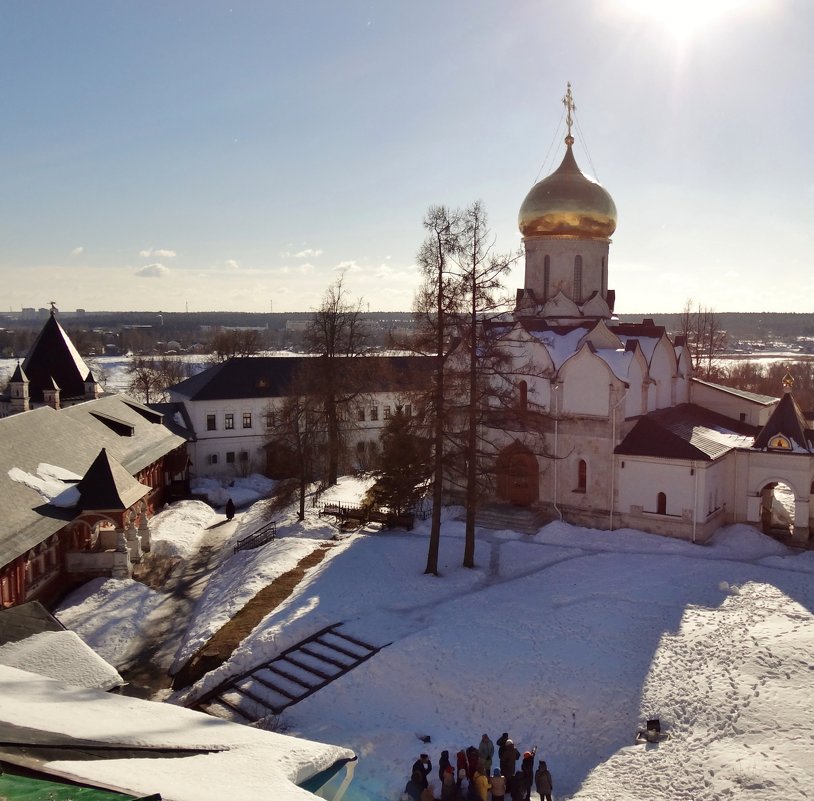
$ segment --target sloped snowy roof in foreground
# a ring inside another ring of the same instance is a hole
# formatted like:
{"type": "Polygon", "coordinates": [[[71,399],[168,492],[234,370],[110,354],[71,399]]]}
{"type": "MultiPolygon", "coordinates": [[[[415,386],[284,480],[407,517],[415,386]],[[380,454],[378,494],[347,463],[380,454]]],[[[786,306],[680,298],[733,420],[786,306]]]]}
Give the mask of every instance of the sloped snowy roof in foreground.
{"type": "Polygon", "coordinates": [[[227,798],[242,801],[313,801],[314,796],[296,785],[341,760],[354,757],[350,750],[218,720],[203,714],[172,705],[113,695],[94,690],[65,688],[62,683],[0,665],[0,724],[21,724],[48,734],[59,734],[109,744],[170,749],[219,748],[223,750],[169,758],[154,755],[141,758],[78,760],[48,761],[42,769],[54,775],[136,795],[160,792],[164,801],[222,801],[227,798]]]}

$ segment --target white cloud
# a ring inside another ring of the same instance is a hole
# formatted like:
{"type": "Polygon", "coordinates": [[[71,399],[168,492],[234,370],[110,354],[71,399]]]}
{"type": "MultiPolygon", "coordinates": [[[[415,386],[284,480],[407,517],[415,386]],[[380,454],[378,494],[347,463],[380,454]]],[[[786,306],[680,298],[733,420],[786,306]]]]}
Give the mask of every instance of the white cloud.
{"type": "Polygon", "coordinates": [[[238,270],[240,267],[239,263],[233,259],[229,259],[224,262],[224,264],[227,268],[231,270],[238,270]]]}
{"type": "Polygon", "coordinates": [[[323,254],[323,249],[308,248],[298,251],[294,251],[288,250],[280,254],[282,258],[311,258],[318,257],[323,254]]]}
{"type": "Polygon", "coordinates": [[[82,254],[85,250],[84,246],[77,246],[71,251],[71,255],[73,256],[77,256],[82,254]]]}
{"type": "Polygon", "coordinates": [[[171,270],[159,263],[155,263],[146,266],[136,271],[134,276],[145,278],[161,278],[167,276],[171,270]]]}
{"type": "Polygon", "coordinates": [[[141,250],[139,255],[144,258],[173,258],[177,255],[175,251],[170,249],[156,249],[150,248],[148,249],[141,250]]]}
{"type": "Polygon", "coordinates": [[[340,262],[335,268],[334,266],[334,271],[340,271],[344,272],[357,273],[363,270],[362,266],[358,264],[355,260],[347,260],[340,262]]]}

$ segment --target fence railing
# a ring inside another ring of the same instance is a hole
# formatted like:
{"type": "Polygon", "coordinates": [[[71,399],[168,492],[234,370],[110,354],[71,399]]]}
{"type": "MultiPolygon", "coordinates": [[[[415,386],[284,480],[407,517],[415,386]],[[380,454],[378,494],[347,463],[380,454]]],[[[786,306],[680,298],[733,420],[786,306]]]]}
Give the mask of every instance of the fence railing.
{"type": "Polygon", "coordinates": [[[238,540],[234,547],[234,552],[256,548],[276,539],[276,521],[271,521],[255,531],[251,534],[238,540]]]}

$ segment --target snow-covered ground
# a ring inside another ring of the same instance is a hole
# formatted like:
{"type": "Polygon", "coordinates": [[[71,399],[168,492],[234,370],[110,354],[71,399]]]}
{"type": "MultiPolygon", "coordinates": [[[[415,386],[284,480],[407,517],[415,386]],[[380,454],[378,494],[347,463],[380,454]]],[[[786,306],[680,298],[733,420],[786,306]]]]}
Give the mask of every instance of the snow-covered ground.
{"type": "MultiPolygon", "coordinates": [[[[442,749],[453,753],[479,741],[481,733],[509,731],[521,752],[534,745],[553,773],[557,799],[796,799],[807,798],[814,779],[814,695],[810,692],[814,659],[814,553],[795,553],[745,525],[722,529],[707,547],[625,530],[606,533],[553,522],[532,536],[478,529],[475,570],[462,568],[463,526],[448,509],[443,526],[439,577],[424,575],[429,524],[419,524],[413,532],[368,530],[339,537],[328,521],[311,516],[301,525],[289,513],[281,517],[277,540],[253,552],[233,554],[228,546],[197,606],[178,657],[182,661],[259,589],[324,541],[332,543],[325,558],[241,644],[230,661],[175,701],[187,700],[234,673],[255,666],[325,625],[343,621],[348,632],[384,649],[371,660],[283,713],[288,733],[350,748],[361,758],[346,801],[398,800],[418,751],[428,750],[435,765],[442,749]],[[633,744],[637,729],[650,717],[659,717],[670,738],[658,745],[633,744]],[[432,736],[426,747],[416,735],[432,736]]],[[[137,618],[149,609],[148,602],[108,606],[97,602],[108,582],[83,595],[98,622],[137,628],[137,618]]],[[[336,491],[349,501],[361,488],[345,481],[336,491]]],[[[254,507],[242,512],[234,537],[251,524],[254,507]]],[[[78,630],[95,647],[94,635],[78,630]]]]}

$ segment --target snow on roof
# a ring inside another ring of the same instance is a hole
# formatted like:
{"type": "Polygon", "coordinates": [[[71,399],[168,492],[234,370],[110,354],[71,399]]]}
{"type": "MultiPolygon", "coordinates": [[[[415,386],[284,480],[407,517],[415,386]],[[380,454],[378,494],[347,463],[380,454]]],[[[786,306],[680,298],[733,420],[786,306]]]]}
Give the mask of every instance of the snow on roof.
{"type": "Polygon", "coordinates": [[[546,347],[551,357],[554,367],[558,370],[565,360],[578,350],[579,344],[586,334],[586,329],[577,327],[566,331],[559,331],[551,329],[540,331],[531,329],[530,333],[546,347]]]}
{"type": "Polygon", "coordinates": [[[39,494],[47,503],[60,508],[70,508],[76,506],[80,498],[80,493],[75,483],[66,485],[66,481],[78,481],[81,477],[65,469],[43,463],[39,463],[36,474],[14,467],[8,470],[8,475],[13,481],[25,485],[39,494]]]}
{"type": "Polygon", "coordinates": [[[616,377],[623,381],[628,381],[630,365],[634,356],[634,352],[623,349],[599,349],[594,352],[599,358],[606,362],[616,377]]]}
{"type": "Polygon", "coordinates": [[[118,671],[97,654],[73,631],[47,631],[30,636],[25,639],[0,646],[0,664],[29,671],[39,675],[59,680],[71,686],[108,690],[125,684],[118,671]]]}
{"type": "Polygon", "coordinates": [[[129,751],[127,759],[59,760],[47,762],[42,769],[54,775],[136,795],[160,792],[166,801],[222,801],[229,798],[244,801],[313,801],[314,796],[296,785],[341,760],[354,758],[348,749],[222,721],[194,711],[171,705],[104,693],[91,689],[66,688],[59,682],[10,667],[0,666],[0,681],[4,689],[0,697],[0,723],[16,724],[24,720],[26,727],[45,733],[60,734],[101,743],[138,747],[189,748],[220,748],[226,750],[165,758],[156,754],[137,759],[129,751]]]}
{"type": "Polygon", "coordinates": [[[651,362],[655,349],[660,340],[660,337],[656,337],[636,336],[620,334],[618,332],[614,332],[624,344],[631,340],[635,340],[639,342],[639,344],[648,363],[651,362]]]}

